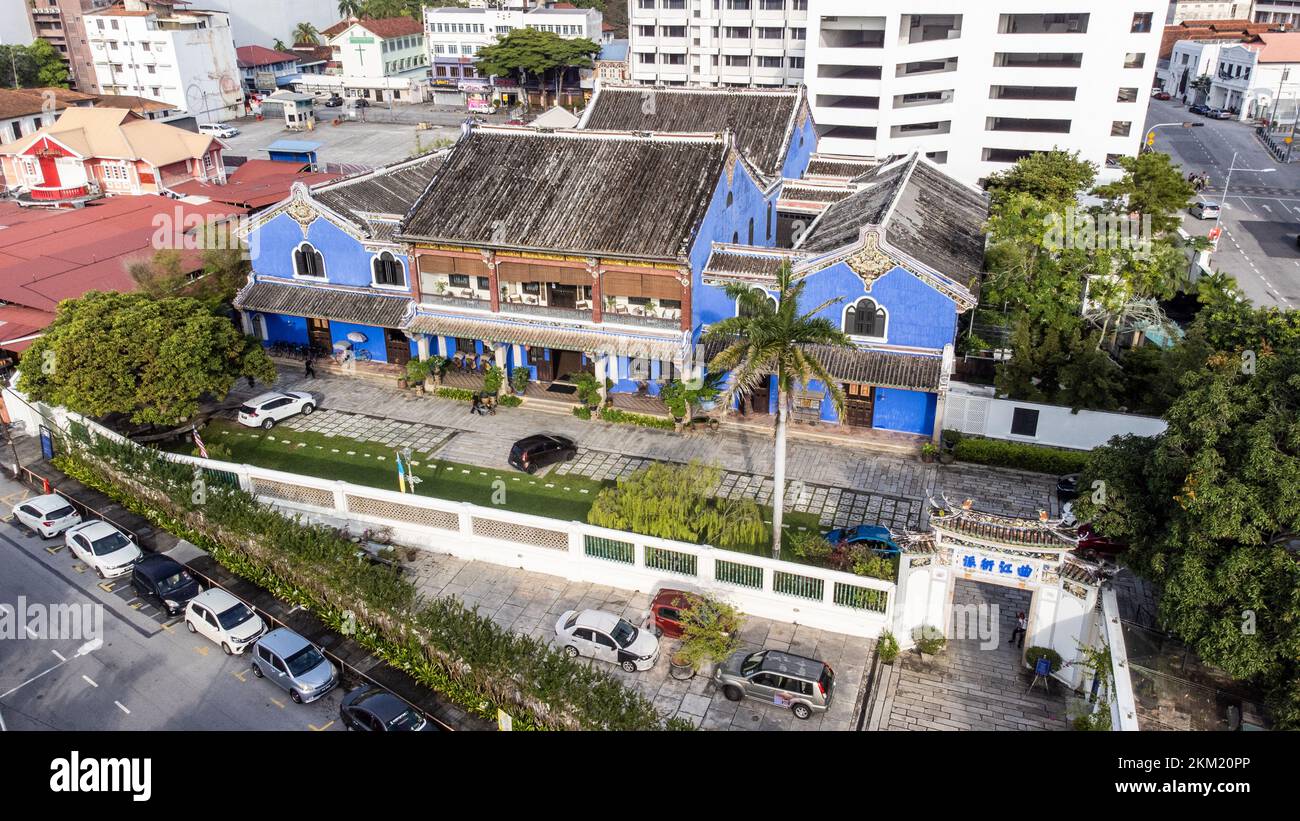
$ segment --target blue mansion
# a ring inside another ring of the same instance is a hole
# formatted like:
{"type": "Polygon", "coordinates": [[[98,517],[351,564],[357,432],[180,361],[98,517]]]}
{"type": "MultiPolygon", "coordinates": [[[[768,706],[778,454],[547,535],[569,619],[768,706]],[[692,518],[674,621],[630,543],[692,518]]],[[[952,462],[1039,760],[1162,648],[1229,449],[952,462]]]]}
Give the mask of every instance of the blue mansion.
{"type": "MultiPolygon", "coordinates": [[[[377,368],[435,355],[528,370],[535,383],[564,383],[582,371],[610,384],[612,396],[654,396],[668,380],[696,375],[704,361],[698,343],[706,327],[738,309],[722,288],[736,281],[769,291],[782,264],[806,280],[809,309],[832,295],[842,300],[825,312],[855,338],[856,350],[826,352],[826,360],[852,400],[847,419],[836,418],[819,385],[802,386],[795,396],[797,418],[930,435],[939,421],[958,315],[974,306],[973,286],[982,265],[985,197],[953,181],[926,159],[908,156],[879,164],[816,154],[813,122],[802,90],[612,88],[599,89],[577,129],[556,131],[506,127],[468,128],[451,150],[309,189],[296,185],[288,199],[254,218],[248,243],[256,250],[250,281],[234,300],[247,330],[265,341],[352,348],[377,368]]],[[[746,412],[773,413],[774,389],[747,397],[746,412]]]]}

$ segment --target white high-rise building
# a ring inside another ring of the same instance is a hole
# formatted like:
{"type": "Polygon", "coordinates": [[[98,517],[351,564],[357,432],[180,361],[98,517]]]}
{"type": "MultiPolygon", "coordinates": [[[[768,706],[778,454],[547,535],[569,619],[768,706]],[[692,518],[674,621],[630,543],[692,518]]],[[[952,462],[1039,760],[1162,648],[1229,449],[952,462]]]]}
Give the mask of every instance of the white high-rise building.
{"type": "Polygon", "coordinates": [[[242,112],[243,85],[227,13],[186,9],[183,4],[162,0],[125,0],[124,6],[115,6],[85,14],[84,22],[100,90],[104,94],[134,95],[161,101],[188,112],[200,122],[231,120],[242,112]]]}
{"type": "Polygon", "coordinates": [[[429,62],[435,82],[477,77],[474,64],[478,50],[494,43],[514,30],[527,27],[554,33],[565,39],[585,38],[601,43],[603,15],[594,9],[544,7],[534,2],[525,10],[517,5],[513,7],[424,7],[424,28],[429,51],[429,62]]]}
{"type": "Polygon", "coordinates": [[[629,59],[633,81],[651,84],[674,85],[775,86],[800,84],[804,69],[810,0],[629,0],[629,59]]]}
{"type": "Polygon", "coordinates": [[[1249,0],[1171,0],[1166,23],[1177,24],[1185,21],[1220,20],[1247,20],[1251,18],[1253,2],[1249,0]]]}
{"type": "Polygon", "coordinates": [[[819,135],[819,151],[880,157],[920,150],[958,178],[971,183],[1003,168],[1028,153],[1059,148],[1077,152],[1106,171],[1119,157],[1137,154],[1142,138],[1168,0],[1080,0],[1073,6],[1061,0],[917,0],[904,6],[873,0],[811,0],[805,78],[819,135]]]}
{"type": "Polygon", "coordinates": [[[1300,3],[1295,0],[1256,0],[1253,4],[1253,18],[1254,22],[1283,24],[1295,27],[1300,27],[1300,3]]]}

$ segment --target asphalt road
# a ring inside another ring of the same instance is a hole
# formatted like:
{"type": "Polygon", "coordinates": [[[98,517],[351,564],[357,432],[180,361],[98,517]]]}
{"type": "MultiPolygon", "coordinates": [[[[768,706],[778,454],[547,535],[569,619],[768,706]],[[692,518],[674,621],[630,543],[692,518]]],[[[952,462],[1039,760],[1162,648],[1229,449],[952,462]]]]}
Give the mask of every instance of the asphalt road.
{"type": "MultiPolygon", "coordinates": [[[[1169,122],[1200,122],[1204,126],[1196,128],[1166,127],[1156,130],[1155,149],[1169,153],[1185,173],[1208,173],[1211,183],[1205,194],[1224,203],[1222,219],[1223,235],[1210,260],[1214,268],[1235,277],[1242,291],[1258,306],[1276,306],[1291,309],[1300,308],[1300,250],[1295,242],[1300,231],[1300,163],[1280,164],[1258,143],[1250,124],[1211,120],[1190,113],[1179,102],[1152,100],[1150,105],[1146,127],[1169,122]],[[1223,196],[1230,166],[1234,168],[1226,201],[1223,196]]],[[[1215,222],[1184,215],[1184,228],[1194,235],[1207,235],[1215,222]]]]}
{"type": "Polygon", "coordinates": [[[103,607],[102,644],[78,656],[88,637],[0,638],[0,726],[9,730],[340,730],[338,709],[343,687],[308,705],[296,705],[276,686],[251,674],[247,657],[225,655],[218,646],[188,632],[180,620],[165,617],[152,607],[140,607],[127,582],[103,583],[63,547],[61,538],[44,541],[9,522],[0,524],[0,607],[12,613],[22,595],[28,605],[97,604],[103,607]]]}

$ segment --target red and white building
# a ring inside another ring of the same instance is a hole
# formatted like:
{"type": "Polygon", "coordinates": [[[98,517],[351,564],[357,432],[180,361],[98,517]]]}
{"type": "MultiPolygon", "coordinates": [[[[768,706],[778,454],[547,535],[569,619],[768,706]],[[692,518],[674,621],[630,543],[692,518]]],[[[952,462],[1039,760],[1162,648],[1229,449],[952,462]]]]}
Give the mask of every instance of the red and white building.
{"type": "Polygon", "coordinates": [[[65,111],[56,122],[18,140],[0,147],[0,167],[7,190],[17,193],[21,205],[67,205],[105,195],[131,195],[169,193],[175,185],[194,180],[225,183],[221,143],[215,138],[146,119],[125,109],[73,108],[65,111]]]}

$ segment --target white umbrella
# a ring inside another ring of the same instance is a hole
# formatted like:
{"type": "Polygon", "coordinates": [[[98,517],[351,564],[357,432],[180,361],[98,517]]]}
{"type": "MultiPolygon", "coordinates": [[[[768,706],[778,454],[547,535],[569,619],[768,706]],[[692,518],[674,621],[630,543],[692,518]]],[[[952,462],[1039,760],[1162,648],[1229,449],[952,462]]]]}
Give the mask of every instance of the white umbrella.
{"type": "Polygon", "coordinates": [[[367,340],[366,334],[356,331],[347,334],[347,339],[355,343],[365,343],[367,340]]]}

